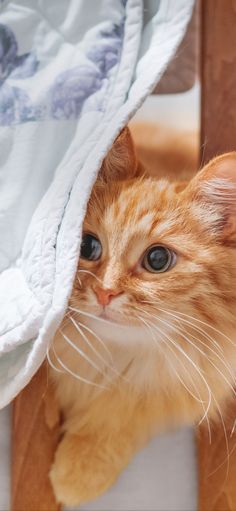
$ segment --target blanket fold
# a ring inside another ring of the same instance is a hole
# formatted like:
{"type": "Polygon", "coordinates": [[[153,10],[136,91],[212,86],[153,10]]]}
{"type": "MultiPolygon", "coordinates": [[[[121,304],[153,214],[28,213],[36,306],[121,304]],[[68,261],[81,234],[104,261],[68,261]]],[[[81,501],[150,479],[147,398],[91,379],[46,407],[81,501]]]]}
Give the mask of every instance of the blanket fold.
{"type": "Polygon", "coordinates": [[[33,3],[29,0],[2,1],[0,9],[0,142],[1,146],[0,167],[0,290],[0,407],[7,405],[30,380],[46,356],[49,344],[64,315],[71,290],[79,254],[82,224],[89,195],[104,157],[118,134],[156,85],[183,36],[192,11],[194,0],[145,0],[79,0],[38,0],[33,3]],[[147,17],[142,17],[146,9],[151,14],[147,17]]]}

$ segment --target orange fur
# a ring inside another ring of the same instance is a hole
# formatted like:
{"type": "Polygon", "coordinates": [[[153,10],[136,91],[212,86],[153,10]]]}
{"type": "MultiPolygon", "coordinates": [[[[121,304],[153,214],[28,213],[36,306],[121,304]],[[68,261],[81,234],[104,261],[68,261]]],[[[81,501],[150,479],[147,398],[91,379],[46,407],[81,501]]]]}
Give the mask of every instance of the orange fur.
{"type": "MultiPolygon", "coordinates": [[[[58,502],[76,506],[98,496],[110,486],[133,455],[151,436],[162,429],[182,424],[192,424],[202,419],[216,418],[223,412],[226,400],[232,398],[236,363],[234,336],[236,296],[235,222],[236,186],[236,153],[225,155],[214,160],[188,183],[150,177],[137,162],[130,134],[126,128],[117,140],[104,162],[90,199],[84,224],[84,231],[95,234],[102,243],[103,251],[101,259],[97,263],[80,259],[68,313],[55,339],[51,357],[53,364],[64,373],[51,371],[59,403],[63,413],[63,436],[57,451],[51,473],[51,479],[58,502]],[[147,248],[157,243],[167,246],[176,253],[176,264],[167,272],[158,274],[148,273],[138,262],[147,248]],[[101,316],[102,308],[97,301],[94,290],[98,280],[104,289],[111,289],[119,293],[106,308],[106,316],[101,316]],[[66,369],[78,376],[73,377],[66,369]]],[[[157,164],[156,175],[162,175],[157,164]]]]}

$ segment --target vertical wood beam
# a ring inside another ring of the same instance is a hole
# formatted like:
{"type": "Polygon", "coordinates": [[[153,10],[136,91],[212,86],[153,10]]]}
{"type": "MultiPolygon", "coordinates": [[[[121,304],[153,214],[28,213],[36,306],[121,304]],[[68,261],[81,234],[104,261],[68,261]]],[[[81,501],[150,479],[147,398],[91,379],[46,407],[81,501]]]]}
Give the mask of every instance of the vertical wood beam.
{"type": "MultiPolygon", "coordinates": [[[[236,150],[236,0],[202,0],[201,9],[201,147],[201,163],[206,163],[212,157],[227,151],[236,150]]],[[[236,434],[232,432],[236,415],[236,404],[231,404],[228,413],[224,414],[226,431],[225,433],[221,422],[212,426],[212,438],[210,446],[207,427],[202,425],[199,429],[197,434],[199,477],[199,511],[236,511],[236,434]],[[227,442],[230,455],[228,466],[227,457],[227,442]]]]}
{"type": "Polygon", "coordinates": [[[55,501],[53,493],[48,475],[53,458],[58,439],[58,417],[56,407],[48,380],[47,369],[45,364],[39,370],[30,383],[19,395],[15,400],[13,406],[12,445],[11,497],[11,511],[58,511],[59,507],[55,501]]]}
{"type": "Polygon", "coordinates": [[[236,149],[236,0],[202,0],[201,11],[201,90],[202,97],[201,106],[201,136],[202,158],[207,161],[214,156],[221,153],[236,149]]]}

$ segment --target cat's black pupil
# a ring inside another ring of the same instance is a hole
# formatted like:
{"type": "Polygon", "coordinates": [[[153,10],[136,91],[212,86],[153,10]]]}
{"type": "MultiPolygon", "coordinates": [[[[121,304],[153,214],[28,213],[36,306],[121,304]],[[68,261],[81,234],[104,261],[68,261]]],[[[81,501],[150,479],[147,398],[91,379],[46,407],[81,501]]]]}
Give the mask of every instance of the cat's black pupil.
{"type": "Polygon", "coordinates": [[[164,247],[160,246],[158,247],[154,247],[148,252],[147,257],[147,261],[150,267],[155,271],[159,271],[165,268],[168,264],[170,257],[169,251],[164,247]]]}
{"type": "Polygon", "coordinates": [[[81,254],[80,254],[82,258],[92,261],[95,261],[99,259],[101,255],[102,249],[102,247],[100,241],[94,236],[90,234],[84,234],[82,239],[81,250],[81,254]]]}

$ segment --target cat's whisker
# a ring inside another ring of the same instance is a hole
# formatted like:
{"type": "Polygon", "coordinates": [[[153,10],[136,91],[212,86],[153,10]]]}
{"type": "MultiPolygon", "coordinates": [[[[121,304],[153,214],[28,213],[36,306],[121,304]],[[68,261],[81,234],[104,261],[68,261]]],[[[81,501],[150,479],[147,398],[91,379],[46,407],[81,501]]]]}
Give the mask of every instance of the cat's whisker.
{"type": "MultiPolygon", "coordinates": [[[[199,343],[206,347],[208,351],[211,351],[218,360],[222,363],[229,373],[233,381],[234,386],[236,383],[235,375],[233,369],[230,364],[226,361],[226,357],[224,355],[224,351],[222,350],[221,349],[220,356],[207,344],[203,341],[189,332],[186,333],[189,335],[199,343]]],[[[171,314],[171,316],[175,317],[179,323],[182,321],[188,324],[194,329],[201,332],[206,338],[212,340],[213,343],[214,339],[201,329],[200,329],[194,325],[191,321],[188,321],[183,318],[178,318],[177,314],[171,314]]],[[[155,308],[156,310],[160,310],[165,313],[168,314],[169,312],[162,309],[155,308]]],[[[183,328],[182,326],[181,324],[181,328],[183,328]]],[[[218,343],[214,342],[218,345],[218,343]]]]}
{"type": "Polygon", "coordinates": [[[77,274],[76,278],[78,281],[81,288],[83,287],[82,284],[81,280],[78,276],[77,274]]]}
{"type": "Polygon", "coordinates": [[[78,321],[78,324],[83,328],[94,336],[102,345],[104,349],[107,353],[113,365],[114,365],[114,362],[113,357],[110,351],[103,340],[90,328],[82,323],[78,321]]]}
{"type": "Polygon", "coordinates": [[[68,308],[72,311],[77,312],[75,313],[80,314],[98,321],[103,323],[107,325],[111,325],[114,329],[114,326],[122,328],[124,326],[102,318],[93,314],[83,311],[80,309],[69,306],[68,308]]]}
{"type": "MultiPolygon", "coordinates": [[[[214,355],[214,356],[220,360],[220,361],[228,371],[232,379],[234,384],[236,384],[236,382],[234,372],[231,366],[227,363],[225,358],[223,355],[223,351],[220,353],[221,357],[207,344],[203,341],[189,332],[187,332],[188,334],[189,335],[199,343],[206,347],[208,351],[211,351],[214,355]]],[[[177,314],[179,313],[174,314],[167,311],[158,307],[154,307],[152,308],[156,310],[159,312],[163,312],[170,315],[175,318],[178,322],[182,321],[187,324],[188,324],[194,329],[198,331],[198,327],[196,328],[194,324],[191,322],[183,318],[179,318],[177,314]]],[[[210,338],[210,340],[215,341],[208,334],[201,329],[199,329],[203,334],[206,338],[210,338]]]]}
{"type": "MultiPolygon", "coordinates": [[[[187,317],[192,320],[188,322],[190,325],[194,326],[193,321],[202,323],[205,327],[206,326],[212,330],[213,328],[215,332],[219,334],[232,344],[235,347],[235,343],[222,332],[220,330],[216,329],[209,324],[191,316],[184,313],[179,312],[175,311],[175,315],[179,316],[180,317],[178,318],[187,323],[188,320],[184,318],[187,317]]],[[[221,349],[221,351],[223,351],[219,344],[211,335],[198,327],[197,328],[204,333],[206,337],[210,339],[214,344],[218,346],[218,349],[221,349]]],[[[168,311],[163,309],[158,308],[156,309],[170,315],[174,315],[173,312],[168,311]]]]}
{"type": "MultiPolygon", "coordinates": [[[[168,348],[177,360],[181,365],[184,370],[187,374],[188,378],[189,378],[194,389],[198,395],[198,397],[192,392],[185,382],[178,373],[169,358],[167,356],[168,363],[171,367],[172,370],[180,382],[188,393],[198,402],[202,405],[203,411],[207,425],[209,438],[209,442],[211,445],[212,439],[212,438],[209,418],[205,408],[206,401],[203,401],[200,395],[200,393],[191,375],[187,370],[187,369],[184,363],[181,359],[169,344],[162,337],[162,340],[167,348],[168,348]]],[[[160,328],[160,332],[165,336],[165,332],[163,332],[160,328]]],[[[158,349],[160,349],[162,345],[158,344],[158,349]]],[[[162,354],[165,355],[164,351],[161,349],[162,354]]],[[[140,319],[142,319],[141,316],[140,319]]]]}
{"type": "Polygon", "coordinates": [[[199,343],[206,347],[208,351],[212,352],[215,357],[220,361],[227,370],[229,374],[232,379],[234,385],[236,384],[235,375],[234,375],[232,367],[227,363],[225,357],[222,355],[221,357],[211,348],[206,343],[195,336],[191,333],[186,331],[183,327],[181,327],[186,333],[189,337],[189,335],[199,343]]]}
{"type": "MultiPolygon", "coordinates": [[[[50,349],[53,349],[54,352],[53,346],[50,346],[47,350],[47,359],[49,364],[52,368],[54,370],[57,372],[62,373],[64,373],[64,371],[56,367],[54,363],[52,361],[50,354],[50,349]]],[[[55,353],[54,354],[55,356],[55,353]]]]}
{"type": "MultiPolygon", "coordinates": [[[[194,398],[202,404],[203,408],[203,415],[201,419],[200,420],[199,425],[205,420],[207,421],[209,432],[209,440],[211,444],[211,436],[208,415],[211,406],[212,396],[212,392],[207,382],[202,373],[198,367],[193,361],[190,357],[188,357],[185,351],[179,348],[178,344],[171,338],[168,335],[168,339],[173,345],[173,346],[183,354],[198,373],[203,381],[207,389],[208,394],[208,398],[207,407],[203,406],[206,401],[203,401],[200,397],[200,401],[195,395],[194,398]]],[[[170,349],[169,343],[165,343],[168,348],[170,349]]],[[[166,336],[166,335],[161,329],[160,331],[161,333],[166,336]]],[[[190,377],[190,378],[192,382],[192,378],[190,377]]],[[[184,363],[183,366],[184,368],[184,363]]]]}
{"type": "Polygon", "coordinates": [[[196,318],[189,316],[192,320],[193,321],[190,321],[182,317],[179,317],[177,312],[173,313],[163,309],[158,308],[160,307],[154,307],[152,304],[152,307],[156,310],[160,312],[164,312],[166,314],[172,315],[176,318],[178,322],[182,321],[183,322],[190,325],[192,328],[198,332],[202,333],[216,348],[221,353],[223,353],[223,350],[219,343],[209,334],[202,329],[201,327],[194,325],[193,320],[196,318]]]}
{"type": "MultiPolygon", "coordinates": [[[[177,372],[170,360],[168,358],[168,362],[173,370],[177,377],[184,387],[190,394],[196,400],[202,404],[204,404],[204,401],[200,398],[200,394],[198,399],[187,386],[180,376],[177,372]]],[[[181,360],[172,348],[164,341],[164,344],[168,347],[180,364],[184,367],[184,368],[186,372],[186,368],[181,360]]],[[[152,334],[152,336],[154,336],[152,328],[150,323],[140,316],[136,315],[147,327],[152,334]]],[[[162,350],[160,342],[159,345],[155,336],[154,338],[154,339],[157,342],[155,343],[162,353],[164,356],[165,354],[163,350],[162,350]]],[[[160,329],[161,334],[164,335],[166,334],[160,329]]],[[[192,382],[196,389],[195,385],[192,380],[192,382]]],[[[188,376],[191,378],[190,374],[188,376]]]]}
{"type": "MultiPolygon", "coordinates": [[[[91,365],[94,369],[100,373],[105,377],[110,380],[109,376],[105,374],[99,366],[93,361],[76,345],[69,338],[61,329],[60,332],[61,334],[65,340],[81,357],[87,361],[89,365],[91,365]]],[[[83,336],[81,333],[82,337],[83,337],[84,333],[83,336]]]]}
{"type": "Polygon", "coordinates": [[[197,332],[204,336],[217,350],[219,353],[220,354],[222,355],[224,352],[223,348],[221,347],[219,343],[206,332],[201,328],[195,325],[194,324],[194,323],[183,318],[179,318],[177,315],[176,318],[176,319],[178,323],[180,323],[181,327],[183,322],[184,323],[188,325],[197,332]]]}
{"type": "Polygon", "coordinates": [[[231,432],[230,437],[231,439],[236,430],[236,420],[235,418],[233,426],[231,432]]]}
{"type": "Polygon", "coordinates": [[[209,478],[213,475],[227,462],[227,466],[225,478],[222,486],[224,486],[228,477],[229,473],[229,463],[230,457],[234,451],[236,446],[236,443],[231,451],[229,451],[229,444],[225,424],[221,410],[218,403],[213,393],[213,399],[216,405],[221,421],[225,440],[226,452],[227,453],[226,458],[220,465],[209,474],[209,478]]]}
{"type": "Polygon", "coordinates": [[[77,272],[81,273],[85,273],[90,275],[96,279],[102,286],[104,285],[103,281],[96,275],[91,271],[89,270],[82,269],[78,269],[77,272]]]}
{"type": "MultiPolygon", "coordinates": [[[[208,395],[208,401],[206,409],[204,414],[201,420],[202,422],[207,417],[209,410],[211,406],[211,396],[212,394],[209,385],[203,375],[200,369],[191,358],[187,354],[182,348],[182,347],[177,344],[174,340],[169,337],[169,335],[164,332],[155,324],[151,322],[150,323],[152,324],[153,328],[157,330],[160,334],[165,336],[171,344],[173,344],[178,351],[185,357],[194,368],[197,372],[204,383],[206,387],[208,395]]],[[[143,314],[145,312],[147,315],[155,318],[154,316],[142,310],[143,314]]],[[[136,309],[140,310],[139,308],[135,307],[136,309]]]]}
{"type": "MultiPolygon", "coordinates": [[[[174,328],[172,329],[184,337],[183,338],[209,361],[209,362],[216,370],[224,380],[229,386],[235,396],[236,396],[236,392],[232,385],[229,381],[228,379],[222,372],[215,364],[205,352],[189,339],[189,337],[185,336],[181,330],[181,329],[175,327],[170,323],[168,323],[170,328],[174,328]]],[[[229,371],[228,367],[213,350],[210,351],[213,351],[214,355],[218,357],[220,361],[228,370],[229,371]]],[[[200,342],[206,346],[204,342],[198,340],[196,341],[200,342]]],[[[162,322],[163,320],[158,319],[162,322]]],[[[210,349],[209,346],[208,349],[210,349]]],[[[234,375],[233,378],[234,380],[234,375]]]]}
{"type": "Polygon", "coordinates": [[[54,353],[57,360],[66,373],[67,373],[81,382],[95,387],[104,390],[108,390],[108,387],[104,385],[100,384],[99,384],[94,381],[89,380],[79,375],[73,371],[65,364],[64,363],[56,352],[55,347],[54,349],[54,353]]]}
{"type": "MultiPolygon", "coordinates": [[[[127,382],[126,378],[120,373],[116,369],[113,364],[113,360],[112,356],[110,352],[103,341],[101,339],[95,332],[85,325],[83,323],[79,322],[77,323],[71,316],[71,320],[75,327],[88,345],[91,349],[104,364],[105,368],[109,368],[111,372],[117,376],[118,377],[123,379],[127,382]],[[89,340],[88,337],[83,334],[82,330],[83,328],[90,333],[99,341],[103,344],[102,345],[109,355],[111,359],[112,363],[112,365],[104,359],[104,358],[101,354],[93,345],[89,340]]],[[[113,382],[113,378],[108,378],[111,379],[113,382]]]]}
{"type": "MultiPolygon", "coordinates": [[[[171,312],[170,310],[165,310],[159,307],[156,307],[158,310],[167,314],[171,315],[174,313],[173,312],[179,316],[187,317],[188,318],[207,327],[213,331],[219,334],[229,342],[235,347],[236,347],[236,343],[231,340],[228,336],[221,331],[214,327],[208,323],[204,321],[194,317],[188,314],[182,312],[176,311],[171,312]]],[[[145,303],[150,305],[154,305],[156,306],[156,302],[146,301],[143,300],[142,303],[145,303]]]]}
{"type": "Polygon", "coordinates": [[[68,373],[80,381],[100,388],[107,389],[107,387],[103,386],[100,385],[95,382],[90,381],[74,373],[65,365],[56,352],[55,348],[53,343],[47,351],[47,356],[50,366],[57,372],[64,374],[68,373]],[[52,361],[49,353],[52,348],[55,358],[60,365],[63,369],[63,370],[56,367],[54,363],[52,361]]]}
{"type": "Polygon", "coordinates": [[[156,338],[151,327],[146,320],[139,315],[137,314],[135,314],[135,318],[136,316],[146,327],[150,331],[153,341],[154,339],[155,345],[157,345],[158,346],[156,338]]]}
{"type": "MultiPolygon", "coordinates": [[[[236,392],[232,385],[226,377],[219,368],[219,367],[215,365],[213,361],[209,358],[205,352],[201,349],[186,336],[185,336],[181,330],[172,324],[167,321],[156,316],[150,314],[145,311],[146,314],[156,319],[170,328],[182,336],[183,340],[184,339],[200,353],[203,355],[216,370],[218,373],[229,386],[234,395],[235,396],[236,396],[236,392]]],[[[219,360],[223,363],[221,359],[219,360]]],[[[216,352],[215,355],[217,355],[216,352]]]]}
{"type": "MultiPolygon", "coordinates": [[[[93,345],[80,327],[72,317],[70,318],[72,323],[75,327],[78,332],[84,341],[98,358],[102,361],[104,365],[104,369],[108,368],[112,370],[112,368],[111,367],[100,353],[93,345]]],[[[113,379],[100,368],[99,369],[100,371],[104,376],[106,378],[110,381],[113,379]]],[[[93,363],[95,364],[95,368],[97,368],[97,364],[93,363]]]]}
{"type": "MultiPolygon", "coordinates": [[[[108,355],[112,363],[113,363],[113,359],[111,354],[109,350],[106,346],[105,344],[99,336],[88,327],[82,323],[78,321],[77,323],[74,318],[71,316],[70,318],[75,327],[82,336],[81,328],[92,334],[95,339],[97,339],[104,349],[108,355]]],[[[107,364],[107,362],[98,350],[94,347],[90,341],[88,341],[88,344],[94,353],[102,360],[104,364],[107,364]]]]}
{"type": "MultiPolygon", "coordinates": [[[[211,392],[212,398],[213,398],[218,410],[224,432],[225,441],[227,453],[226,462],[227,460],[227,469],[226,478],[227,480],[229,469],[229,458],[236,446],[236,444],[230,453],[229,450],[227,434],[222,414],[217,401],[212,391],[211,392]]],[[[215,366],[214,366],[216,369],[230,386],[231,390],[235,393],[235,391],[232,386],[217,367],[215,366]]],[[[215,473],[225,462],[225,461],[221,463],[221,465],[212,473],[215,473]]],[[[199,423],[199,427],[203,421],[205,417],[203,416],[199,423]]],[[[195,348],[197,349],[196,345],[195,348]]],[[[211,362],[210,359],[209,362],[211,362]]]]}
{"type": "MultiPolygon", "coordinates": [[[[211,445],[212,439],[211,430],[210,426],[210,422],[208,416],[210,405],[211,404],[208,400],[208,404],[206,409],[205,404],[207,402],[202,400],[199,392],[196,385],[195,385],[192,376],[187,373],[193,385],[199,396],[199,400],[192,394],[195,398],[198,402],[199,401],[203,408],[203,415],[200,420],[198,424],[198,427],[205,419],[206,421],[208,430],[209,442],[211,445]]],[[[187,371],[183,362],[182,363],[182,367],[187,371]]],[[[171,348],[167,342],[166,345],[169,349],[171,348]]],[[[200,370],[200,376],[203,377],[203,376],[200,370]]],[[[174,342],[172,338],[175,347],[178,348],[174,342]]],[[[170,350],[174,353],[174,349],[170,350]]],[[[210,389],[211,395],[212,398],[212,392],[210,389]]],[[[181,361],[181,360],[178,356],[180,363],[181,361]]],[[[190,392],[188,387],[187,390],[190,392]]]]}
{"type": "MultiPolygon", "coordinates": [[[[68,308],[72,313],[76,313],[76,314],[91,318],[101,322],[107,325],[119,327],[123,328],[123,325],[119,325],[118,323],[114,323],[108,320],[104,319],[92,314],[70,306],[68,308]]],[[[113,367],[113,371],[115,371],[117,376],[123,379],[126,383],[130,381],[120,372],[116,370],[114,366],[113,367]]],[[[103,341],[99,338],[100,342],[102,342],[104,347],[107,351],[113,363],[114,363],[112,356],[110,352],[103,341]]],[[[79,322],[78,322],[81,326],[89,331],[90,331],[89,327],[79,322]]],[[[96,336],[98,340],[98,336],[91,329],[91,333],[96,336]]]]}
{"type": "MultiPolygon", "coordinates": [[[[186,373],[187,371],[188,378],[190,378],[191,382],[199,397],[199,398],[195,396],[184,381],[180,376],[171,362],[169,358],[168,357],[168,362],[171,367],[171,368],[179,380],[180,382],[187,391],[196,401],[200,402],[203,408],[204,416],[207,423],[209,439],[209,443],[211,444],[212,438],[210,424],[208,416],[208,414],[204,412],[206,412],[205,403],[207,402],[202,400],[199,392],[196,385],[193,380],[191,376],[188,372],[186,366],[177,354],[166,341],[162,338],[162,340],[167,348],[169,349],[183,368],[186,373]]],[[[148,321],[144,320],[145,319],[138,315],[136,316],[147,325],[152,330],[148,321]]],[[[163,332],[160,328],[160,334],[166,336],[165,332],[163,332]]],[[[158,349],[161,349],[161,346],[159,342],[158,347],[158,349]]],[[[164,356],[164,352],[162,349],[161,351],[164,356]]]]}
{"type": "Polygon", "coordinates": [[[61,324],[61,327],[65,328],[68,324],[70,322],[70,318],[72,314],[68,309],[67,310],[64,316],[63,320],[61,324]]]}
{"type": "Polygon", "coordinates": [[[102,342],[103,346],[106,350],[109,355],[110,359],[111,359],[112,365],[108,365],[108,366],[116,376],[123,379],[126,383],[130,381],[120,372],[116,369],[114,365],[114,361],[111,353],[105,344],[97,334],[91,329],[82,323],[78,321],[78,324],[83,328],[89,332],[97,339],[102,342]]]}
{"type": "MultiPolygon", "coordinates": [[[[195,340],[202,345],[216,357],[224,366],[227,370],[232,379],[234,384],[236,384],[235,376],[232,367],[229,365],[224,356],[223,350],[219,354],[214,350],[206,343],[198,337],[197,337],[192,333],[186,330],[181,323],[181,321],[190,325],[191,327],[192,328],[198,332],[199,331],[195,327],[191,322],[187,322],[181,318],[181,320],[175,315],[173,315],[180,324],[181,331],[185,331],[188,336],[192,336],[190,337],[195,340]]],[[[205,337],[205,334],[203,330],[202,332],[205,337]]]]}

